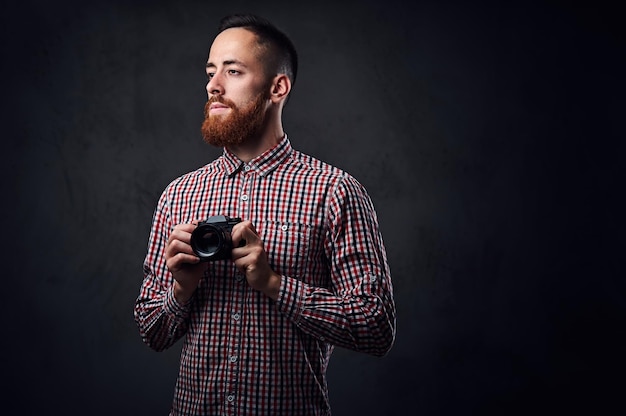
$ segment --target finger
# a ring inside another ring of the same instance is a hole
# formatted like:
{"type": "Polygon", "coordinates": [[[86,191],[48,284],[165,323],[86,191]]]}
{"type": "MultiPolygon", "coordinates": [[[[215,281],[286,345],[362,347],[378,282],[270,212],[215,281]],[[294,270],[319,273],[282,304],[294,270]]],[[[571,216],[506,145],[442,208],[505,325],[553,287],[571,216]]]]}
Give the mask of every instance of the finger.
{"type": "Polygon", "coordinates": [[[235,247],[240,246],[240,242],[245,240],[245,245],[258,242],[260,239],[256,230],[253,224],[249,221],[245,221],[234,225],[232,232],[232,237],[233,243],[235,247]]]}
{"type": "Polygon", "coordinates": [[[243,239],[243,230],[244,226],[243,223],[237,223],[233,228],[231,232],[231,236],[233,247],[238,247],[242,246],[241,242],[243,239]]]}
{"type": "Polygon", "coordinates": [[[251,221],[247,220],[243,222],[242,223],[244,227],[245,228],[251,230],[254,234],[258,234],[257,233],[256,229],[254,225],[251,221]]]}
{"type": "Polygon", "coordinates": [[[170,235],[168,239],[168,243],[171,243],[178,240],[187,244],[189,244],[191,239],[191,236],[193,229],[189,230],[188,228],[175,228],[170,235]]]}
{"type": "Polygon", "coordinates": [[[184,241],[176,239],[170,242],[166,248],[166,255],[169,255],[171,257],[179,253],[183,253],[193,255],[194,253],[191,245],[184,241]]]}
{"type": "Polygon", "coordinates": [[[173,265],[177,265],[181,266],[185,264],[195,264],[199,262],[200,260],[198,257],[192,254],[182,253],[178,253],[172,257],[171,256],[169,260],[173,265]]]}
{"type": "Polygon", "coordinates": [[[232,251],[232,259],[235,265],[243,269],[247,269],[251,265],[257,264],[261,260],[267,258],[262,244],[249,244],[245,246],[240,248],[234,248],[232,251]]]}
{"type": "Polygon", "coordinates": [[[166,260],[166,265],[168,269],[172,272],[176,272],[181,270],[187,265],[192,264],[196,264],[200,262],[200,259],[194,255],[191,255],[183,253],[179,253],[171,257],[166,260]]]}
{"type": "Polygon", "coordinates": [[[172,232],[180,231],[185,232],[192,232],[197,226],[197,222],[194,222],[190,223],[185,223],[177,224],[172,230],[172,232]]]}

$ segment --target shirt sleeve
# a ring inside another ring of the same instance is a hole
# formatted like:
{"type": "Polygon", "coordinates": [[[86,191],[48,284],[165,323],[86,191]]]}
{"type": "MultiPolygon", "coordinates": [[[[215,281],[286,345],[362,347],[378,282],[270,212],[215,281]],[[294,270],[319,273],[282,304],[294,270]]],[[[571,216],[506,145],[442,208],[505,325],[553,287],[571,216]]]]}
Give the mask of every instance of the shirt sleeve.
{"type": "Polygon", "coordinates": [[[315,287],[295,278],[283,276],[277,305],[280,311],[287,316],[303,331],[334,345],[378,356],[386,355],[394,343],[396,331],[396,312],[389,266],[384,245],[377,218],[371,199],[362,185],[349,175],[345,175],[334,191],[328,205],[325,245],[325,251],[330,263],[331,288],[315,287]]]}
{"type": "Polygon", "coordinates": [[[141,336],[144,342],[155,350],[160,351],[170,347],[187,332],[191,300],[184,304],[180,304],[174,297],[173,288],[173,278],[165,263],[165,250],[167,241],[172,228],[168,211],[167,192],[165,191],[161,196],[154,213],[148,245],[148,251],[144,261],[144,277],[139,295],[135,303],[134,316],[141,336]]]}

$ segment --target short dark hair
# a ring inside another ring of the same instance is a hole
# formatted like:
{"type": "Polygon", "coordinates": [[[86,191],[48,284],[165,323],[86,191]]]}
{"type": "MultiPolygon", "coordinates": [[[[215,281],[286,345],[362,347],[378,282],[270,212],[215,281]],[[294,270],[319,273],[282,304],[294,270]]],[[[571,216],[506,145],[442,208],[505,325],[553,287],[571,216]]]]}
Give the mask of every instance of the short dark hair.
{"type": "Polygon", "coordinates": [[[270,55],[273,59],[267,63],[267,68],[278,73],[285,73],[291,81],[292,87],[295,83],[298,66],[298,56],[294,45],[288,36],[268,20],[253,14],[233,14],[222,18],[218,29],[218,33],[230,28],[243,28],[248,30],[255,34],[260,45],[265,47],[270,51],[270,55]]]}

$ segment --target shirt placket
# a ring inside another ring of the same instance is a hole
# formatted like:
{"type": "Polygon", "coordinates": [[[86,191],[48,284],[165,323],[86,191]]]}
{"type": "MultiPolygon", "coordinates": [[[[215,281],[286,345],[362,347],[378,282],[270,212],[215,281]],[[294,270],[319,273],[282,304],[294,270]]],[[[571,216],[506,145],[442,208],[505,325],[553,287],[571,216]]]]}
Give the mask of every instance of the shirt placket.
{"type": "MultiPolygon", "coordinates": [[[[229,370],[230,378],[227,385],[226,396],[226,414],[231,415],[236,415],[238,406],[237,405],[239,392],[237,388],[240,383],[240,363],[241,359],[242,323],[244,317],[244,305],[246,293],[249,289],[244,274],[236,269],[233,264],[235,284],[235,290],[233,291],[235,298],[232,303],[232,309],[230,312],[231,341],[227,356],[227,365],[229,370]]],[[[249,165],[245,164],[239,173],[241,185],[238,190],[239,194],[237,199],[238,205],[236,211],[240,217],[244,220],[248,219],[250,214],[250,195],[252,183],[252,170],[249,165]]]]}

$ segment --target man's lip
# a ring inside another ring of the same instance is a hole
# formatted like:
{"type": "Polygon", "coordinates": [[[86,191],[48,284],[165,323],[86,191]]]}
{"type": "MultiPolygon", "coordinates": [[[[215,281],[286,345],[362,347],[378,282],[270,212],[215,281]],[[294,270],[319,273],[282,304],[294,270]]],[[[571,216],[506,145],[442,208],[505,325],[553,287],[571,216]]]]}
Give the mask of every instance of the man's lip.
{"type": "Polygon", "coordinates": [[[229,107],[223,104],[219,103],[212,103],[209,108],[211,110],[223,108],[229,108],[229,107]]]}

